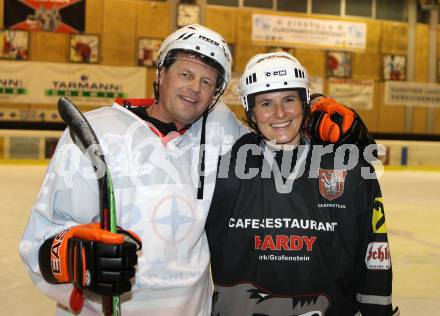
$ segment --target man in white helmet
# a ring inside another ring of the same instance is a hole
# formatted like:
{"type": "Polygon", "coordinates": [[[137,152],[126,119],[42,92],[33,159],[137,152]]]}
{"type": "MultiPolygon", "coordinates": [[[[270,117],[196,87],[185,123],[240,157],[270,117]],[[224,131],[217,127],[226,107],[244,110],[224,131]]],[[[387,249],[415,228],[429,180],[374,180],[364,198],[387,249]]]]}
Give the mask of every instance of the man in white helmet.
{"type": "Polygon", "coordinates": [[[57,315],[69,315],[74,312],[83,315],[102,315],[101,295],[121,294],[121,308],[123,315],[209,315],[211,311],[211,284],[209,280],[209,253],[204,226],[214,186],[218,159],[246,129],[222,103],[217,102],[227,85],[231,74],[231,56],[225,40],[218,33],[199,25],[190,25],[175,32],[165,39],[160,47],[155,85],[155,99],[117,100],[112,107],[105,107],[85,114],[103,147],[114,184],[118,226],[129,230],[130,239],[123,241],[109,233],[103,233],[95,223],[99,217],[97,182],[88,160],[73,143],[68,131],[62,136],[48,170],[43,186],[33,209],[20,246],[20,253],[35,284],[50,297],[58,302],[57,315]],[[84,302],[82,308],[77,289],[72,294],[73,284],[83,290],[84,302]],[[81,263],[75,262],[82,250],[84,255],[81,263]],[[106,244],[117,245],[109,250],[106,244]]]}
{"type": "Polygon", "coordinates": [[[209,252],[204,227],[214,188],[218,159],[247,130],[218,99],[225,90],[231,74],[231,54],[224,39],[214,31],[199,25],[190,25],[171,34],[163,42],[159,51],[154,99],[117,99],[113,106],[99,109],[86,114],[103,148],[114,183],[117,218],[118,225],[128,231],[129,238],[125,240],[100,230],[94,223],[99,219],[97,182],[88,160],[73,143],[68,131],[61,137],[20,244],[20,253],[34,283],[45,293],[57,302],[57,315],[69,315],[76,312],[82,315],[101,315],[101,295],[121,294],[121,307],[123,315],[153,315],[157,316],[182,315],[209,315],[211,311],[211,284],[209,280],[209,252]],[[81,296],[78,289],[85,289],[81,296]]]}
{"type": "Polygon", "coordinates": [[[352,145],[327,150],[313,139],[311,147],[305,118],[309,115],[309,81],[306,69],[292,56],[284,52],[255,55],[248,63],[239,83],[239,92],[250,124],[254,131],[241,137],[227,154],[221,157],[218,177],[206,225],[206,229],[211,255],[211,267],[215,290],[213,297],[213,316],[297,315],[306,316],[385,316],[398,315],[398,308],[393,313],[391,299],[392,271],[383,204],[379,184],[375,176],[364,177],[366,171],[370,172],[370,165],[361,158],[351,167],[345,161],[345,149],[352,149],[352,145]]]}

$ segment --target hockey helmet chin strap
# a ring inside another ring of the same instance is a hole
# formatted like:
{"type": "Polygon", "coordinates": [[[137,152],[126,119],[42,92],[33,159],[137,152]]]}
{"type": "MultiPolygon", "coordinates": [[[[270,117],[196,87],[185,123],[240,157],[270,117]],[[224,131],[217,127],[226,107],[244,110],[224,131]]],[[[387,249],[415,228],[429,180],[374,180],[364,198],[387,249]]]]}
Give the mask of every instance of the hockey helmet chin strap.
{"type": "Polygon", "coordinates": [[[211,104],[203,114],[202,117],[202,125],[200,142],[199,161],[199,183],[197,195],[197,200],[202,200],[204,191],[204,182],[205,176],[204,178],[205,168],[205,145],[206,141],[205,137],[206,131],[206,124],[209,112],[213,110],[219,99],[222,94],[221,92],[216,92],[214,95],[213,100],[211,104]]]}
{"type": "Polygon", "coordinates": [[[199,184],[197,194],[197,199],[202,201],[203,197],[204,188],[204,184],[205,176],[204,178],[205,168],[205,133],[207,117],[210,110],[213,106],[207,110],[203,113],[202,122],[202,126],[200,142],[199,157],[199,184]]]}

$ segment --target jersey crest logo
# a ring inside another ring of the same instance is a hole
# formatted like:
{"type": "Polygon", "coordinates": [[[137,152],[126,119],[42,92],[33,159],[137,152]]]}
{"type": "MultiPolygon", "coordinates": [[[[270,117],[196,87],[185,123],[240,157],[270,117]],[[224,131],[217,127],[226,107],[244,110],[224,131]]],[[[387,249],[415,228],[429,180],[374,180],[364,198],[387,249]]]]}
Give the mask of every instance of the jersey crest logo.
{"type": "Polygon", "coordinates": [[[342,195],[344,191],[344,187],[345,179],[347,172],[346,170],[339,170],[323,169],[319,168],[319,188],[320,194],[328,200],[331,201],[336,199],[342,195]]]}
{"type": "Polygon", "coordinates": [[[155,204],[150,220],[155,234],[162,242],[176,246],[189,238],[192,231],[198,227],[201,210],[194,205],[192,201],[177,193],[172,195],[167,195],[155,204]]]}

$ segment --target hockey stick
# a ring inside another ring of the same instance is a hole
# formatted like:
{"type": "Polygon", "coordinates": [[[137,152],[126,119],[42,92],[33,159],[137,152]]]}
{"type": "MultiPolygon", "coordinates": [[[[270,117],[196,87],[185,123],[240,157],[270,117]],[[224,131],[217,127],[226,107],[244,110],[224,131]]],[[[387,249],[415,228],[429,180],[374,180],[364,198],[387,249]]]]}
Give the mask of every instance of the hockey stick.
{"type": "MultiPolygon", "coordinates": [[[[97,176],[99,191],[100,217],[100,228],[116,233],[116,215],[112,181],[110,173],[107,166],[102,148],[92,128],[87,120],[75,105],[68,98],[61,97],[58,102],[58,110],[61,117],[69,128],[71,137],[73,141],[89,159],[97,176]],[[99,169],[104,167],[104,173],[99,169]]],[[[120,303],[119,296],[102,296],[102,305],[104,316],[120,316],[120,303]]],[[[75,288],[79,293],[82,297],[82,290],[75,288]]]]}

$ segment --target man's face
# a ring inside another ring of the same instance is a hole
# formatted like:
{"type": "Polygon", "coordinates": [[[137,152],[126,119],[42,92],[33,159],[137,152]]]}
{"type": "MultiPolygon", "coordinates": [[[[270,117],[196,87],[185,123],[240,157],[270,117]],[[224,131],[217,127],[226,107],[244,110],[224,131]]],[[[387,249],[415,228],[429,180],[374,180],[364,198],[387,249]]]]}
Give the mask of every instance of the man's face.
{"type": "Polygon", "coordinates": [[[165,122],[174,122],[179,130],[180,129],[192,123],[201,116],[211,103],[217,82],[218,74],[216,70],[193,57],[185,55],[180,55],[172,65],[167,69],[162,69],[160,74],[159,89],[160,96],[159,101],[159,119],[165,122]]]}
{"type": "Polygon", "coordinates": [[[253,120],[256,125],[265,138],[271,141],[275,141],[278,145],[291,145],[298,144],[301,136],[300,131],[302,125],[303,115],[303,106],[298,91],[282,91],[280,92],[273,92],[257,95],[255,98],[255,105],[253,109],[253,120]]]}

